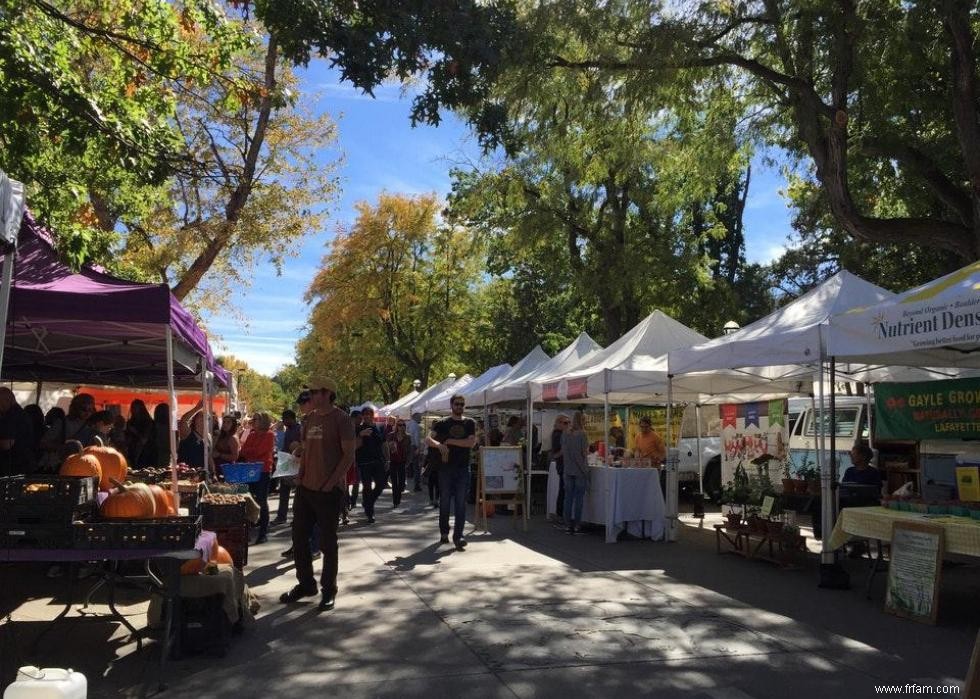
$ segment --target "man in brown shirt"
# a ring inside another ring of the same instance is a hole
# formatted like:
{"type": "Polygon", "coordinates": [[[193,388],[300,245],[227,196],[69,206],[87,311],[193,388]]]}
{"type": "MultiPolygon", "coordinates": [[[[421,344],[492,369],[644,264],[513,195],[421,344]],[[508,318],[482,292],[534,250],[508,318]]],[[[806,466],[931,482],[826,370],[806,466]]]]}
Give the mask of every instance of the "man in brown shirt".
{"type": "Polygon", "coordinates": [[[281,596],[281,601],[287,603],[318,594],[313,572],[310,538],[314,525],[318,525],[320,546],[323,555],[320,588],[321,595],[320,610],[327,611],[334,608],[337,585],[338,553],[337,527],[344,496],[343,491],[347,472],[353,461],[356,444],[351,423],[346,413],[335,406],[336,394],[335,384],[329,379],[317,377],[310,380],[310,392],[314,410],[305,419],[303,425],[303,440],[297,490],[293,506],[292,535],[295,567],[298,583],[291,591],[281,596]]]}

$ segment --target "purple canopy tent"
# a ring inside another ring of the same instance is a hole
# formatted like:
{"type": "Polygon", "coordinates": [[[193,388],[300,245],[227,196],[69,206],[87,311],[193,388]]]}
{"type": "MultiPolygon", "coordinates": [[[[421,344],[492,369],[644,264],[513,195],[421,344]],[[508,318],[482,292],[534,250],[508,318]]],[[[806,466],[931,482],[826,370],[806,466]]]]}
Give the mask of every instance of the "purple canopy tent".
{"type": "Polygon", "coordinates": [[[54,380],[122,386],[167,387],[171,397],[171,461],[175,498],[180,498],[176,485],[176,411],[175,386],[204,387],[205,403],[209,390],[209,376],[225,387],[230,384],[229,373],[216,363],[205,334],[164,284],[141,284],[117,279],[90,265],[75,273],[59,260],[49,233],[25,211],[18,235],[0,371],[3,380],[54,380]]]}
{"type": "Polygon", "coordinates": [[[166,347],[168,331],[173,336],[173,379],[178,386],[201,386],[200,369],[208,369],[223,386],[229,383],[228,373],[216,363],[206,337],[189,313],[181,306],[165,284],[140,284],[115,278],[94,267],[84,267],[76,273],[59,261],[47,232],[25,212],[19,235],[8,314],[2,373],[4,379],[32,381],[55,380],[125,386],[156,387],[168,385],[166,347]]]}

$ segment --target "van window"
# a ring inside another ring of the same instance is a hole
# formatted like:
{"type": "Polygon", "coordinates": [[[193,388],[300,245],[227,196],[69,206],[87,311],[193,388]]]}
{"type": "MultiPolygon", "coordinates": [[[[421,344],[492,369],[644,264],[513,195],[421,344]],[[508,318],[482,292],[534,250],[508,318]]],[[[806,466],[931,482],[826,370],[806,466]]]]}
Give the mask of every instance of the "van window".
{"type": "Polygon", "coordinates": [[[788,430],[789,434],[793,434],[798,421],[803,413],[803,411],[799,411],[797,412],[790,412],[788,415],[788,430]]]}
{"type": "MultiPolygon", "coordinates": [[[[857,406],[852,408],[838,408],[835,410],[836,416],[836,437],[854,437],[859,413],[857,406]]],[[[818,421],[819,416],[815,413],[808,421],[806,428],[806,436],[815,436],[816,432],[815,428],[818,421]]],[[[828,424],[827,425],[826,433],[829,434],[829,428],[830,410],[824,410],[824,417],[828,424]]]]}

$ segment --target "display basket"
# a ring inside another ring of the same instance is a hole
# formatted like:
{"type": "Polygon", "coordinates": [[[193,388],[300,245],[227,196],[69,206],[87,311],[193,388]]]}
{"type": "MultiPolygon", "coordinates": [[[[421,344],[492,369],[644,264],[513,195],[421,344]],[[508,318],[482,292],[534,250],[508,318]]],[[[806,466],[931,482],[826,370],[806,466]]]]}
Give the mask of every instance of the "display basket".
{"type": "Polygon", "coordinates": [[[0,548],[13,549],[23,548],[36,549],[69,549],[73,547],[73,530],[71,524],[58,524],[46,522],[42,523],[4,523],[0,524],[0,548]]]}
{"type": "Polygon", "coordinates": [[[74,524],[74,547],[80,549],[172,550],[182,550],[193,549],[202,530],[202,520],[200,516],[188,516],[162,519],[128,520],[107,520],[83,522],[74,524]]]}
{"type": "Polygon", "coordinates": [[[253,463],[231,463],[222,465],[222,472],[227,483],[253,483],[260,480],[264,464],[261,462],[253,463]]]}
{"type": "Polygon", "coordinates": [[[94,504],[99,482],[95,477],[77,476],[57,476],[33,475],[31,476],[15,476],[0,478],[0,509],[15,504],[35,505],[43,503],[67,505],[71,507],[94,504]]]}

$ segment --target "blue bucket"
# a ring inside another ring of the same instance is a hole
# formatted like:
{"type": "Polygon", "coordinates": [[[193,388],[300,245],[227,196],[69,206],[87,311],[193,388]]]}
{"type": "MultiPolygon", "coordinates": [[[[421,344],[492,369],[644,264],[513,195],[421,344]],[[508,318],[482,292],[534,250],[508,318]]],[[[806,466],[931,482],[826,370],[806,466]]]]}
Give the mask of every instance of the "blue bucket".
{"type": "Polygon", "coordinates": [[[256,462],[254,463],[231,463],[222,465],[222,473],[227,483],[253,483],[260,480],[263,469],[263,462],[256,462]]]}

